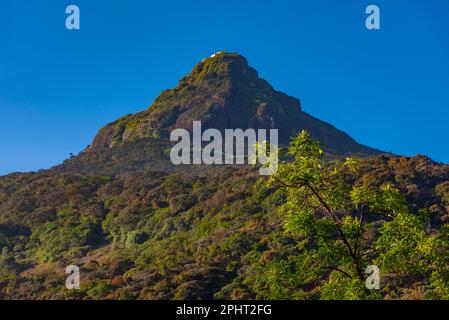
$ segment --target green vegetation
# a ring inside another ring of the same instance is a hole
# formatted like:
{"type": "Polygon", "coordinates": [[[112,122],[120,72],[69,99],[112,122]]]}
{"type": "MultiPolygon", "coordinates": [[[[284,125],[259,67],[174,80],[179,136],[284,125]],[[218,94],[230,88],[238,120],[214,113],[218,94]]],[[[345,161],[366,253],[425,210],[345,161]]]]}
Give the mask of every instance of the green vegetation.
{"type": "Polygon", "coordinates": [[[34,173],[12,174],[0,178],[0,299],[403,299],[449,299],[449,165],[437,164],[425,156],[395,157],[359,144],[344,132],[303,112],[299,100],[275,90],[239,54],[221,53],[200,63],[175,88],[163,91],[148,110],[121,118],[101,129],[90,147],[56,167],[34,173]],[[173,128],[190,128],[193,120],[201,120],[204,128],[279,128],[279,142],[285,146],[299,130],[307,130],[293,139],[276,176],[260,178],[257,168],[246,166],[173,166],[169,159],[171,144],[167,138],[173,128]],[[81,272],[81,289],[70,291],[65,289],[65,267],[77,265],[81,272]],[[380,268],[380,290],[369,290],[365,287],[366,269],[370,264],[380,268]],[[311,137],[319,138],[326,153],[321,148],[311,137]],[[349,154],[362,158],[341,160],[349,154]]]}
{"type": "Polygon", "coordinates": [[[179,171],[169,165],[161,149],[166,144],[154,139],[139,140],[96,153],[84,153],[53,169],[37,173],[15,174],[0,178],[0,298],[123,299],[254,299],[449,299],[449,260],[448,193],[449,168],[423,157],[412,158],[380,156],[364,159],[348,159],[342,162],[326,160],[318,144],[305,132],[292,141],[286,159],[272,178],[259,178],[257,168],[192,166],[179,171]],[[72,264],[81,268],[81,288],[78,292],[65,290],[65,267],[72,264]],[[380,267],[381,289],[365,290],[365,269],[369,264],[380,267]]]}
{"type": "MultiPolygon", "coordinates": [[[[365,283],[367,276],[364,270],[370,265],[376,265],[381,271],[383,279],[400,283],[405,281],[409,278],[420,279],[430,287],[424,293],[435,298],[447,288],[447,279],[444,275],[449,268],[446,257],[448,253],[442,245],[445,241],[445,232],[439,235],[428,232],[429,214],[423,210],[411,213],[401,192],[388,183],[379,187],[368,180],[354,184],[349,177],[358,171],[358,160],[349,157],[345,162],[328,165],[325,161],[318,142],[313,140],[308,133],[303,131],[291,142],[288,154],[293,160],[282,164],[270,182],[288,190],[287,202],[280,208],[286,218],[285,227],[286,232],[297,238],[297,254],[272,263],[266,273],[266,280],[270,287],[270,298],[298,297],[298,288],[319,283],[322,289],[321,298],[330,299],[366,299],[381,298],[383,292],[366,289],[365,283]]],[[[449,226],[445,224],[443,231],[449,226]]]]}

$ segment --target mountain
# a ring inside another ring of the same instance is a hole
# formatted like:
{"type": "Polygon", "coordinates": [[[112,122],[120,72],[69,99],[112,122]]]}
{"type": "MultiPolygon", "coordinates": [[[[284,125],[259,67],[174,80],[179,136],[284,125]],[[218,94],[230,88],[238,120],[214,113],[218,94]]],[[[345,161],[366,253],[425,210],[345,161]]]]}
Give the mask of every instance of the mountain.
{"type": "MultiPolygon", "coordinates": [[[[285,201],[285,192],[258,185],[258,171],[247,167],[234,168],[223,166],[206,169],[193,174],[188,172],[161,172],[149,167],[145,170],[130,171],[125,175],[108,175],[91,169],[87,175],[69,171],[46,170],[38,173],[12,174],[0,178],[0,299],[240,299],[269,298],[271,293],[264,282],[267,270],[276,260],[297,254],[297,240],[283,232],[283,216],[277,211],[285,201]],[[70,265],[79,266],[81,274],[81,290],[65,290],[65,268],[70,265]]],[[[361,170],[354,179],[354,184],[369,180],[377,184],[389,182],[399,187],[415,211],[425,208],[432,216],[432,228],[449,221],[449,165],[438,164],[423,156],[409,158],[380,155],[361,160],[361,170]]],[[[394,284],[383,294],[388,298],[416,299],[424,296],[425,284],[419,279],[411,278],[407,283],[394,284]]],[[[300,289],[302,299],[319,299],[321,290],[320,283],[300,289]]],[[[277,297],[291,299],[294,290],[277,297]]]]}
{"type": "MultiPolygon", "coordinates": [[[[281,143],[286,144],[291,136],[305,128],[324,144],[327,151],[337,156],[352,155],[360,156],[360,170],[345,178],[355,185],[368,181],[374,185],[390,183],[397,187],[406,198],[413,213],[424,209],[430,216],[429,231],[449,222],[449,165],[437,163],[424,156],[408,157],[392,156],[358,144],[345,133],[305,113],[297,99],[276,91],[249,66],[245,58],[236,54],[219,53],[198,64],[189,75],[181,79],[177,87],[163,92],[148,110],[121,118],[101,129],[90,147],[79,154],[50,169],[32,173],[12,174],[0,178],[0,299],[268,299],[273,295],[264,279],[273,262],[298,254],[298,239],[286,234],[283,229],[283,216],[279,209],[286,201],[286,191],[257,183],[262,181],[257,169],[249,166],[173,166],[169,159],[171,144],[168,137],[173,128],[190,128],[192,120],[201,120],[204,128],[279,128],[281,143]],[[65,290],[65,268],[70,265],[79,266],[81,274],[81,290],[65,290]]],[[[385,298],[421,298],[427,282],[410,276],[404,283],[393,284],[382,293],[385,298]]],[[[299,298],[318,299],[324,290],[318,281],[276,294],[279,299],[299,298]]]]}
{"type": "Polygon", "coordinates": [[[379,151],[359,144],[348,135],[329,124],[317,119],[303,111],[299,100],[276,90],[266,81],[258,77],[257,71],[249,66],[247,60],[242,56],[235,53],[229,53],[219,52],[197,64],[189,74],[180,80],[178,85],[173,89],[164,91],[147,110],[136,114],[125,116],[102,128],[95,138],[89,150],[96,151],[106,148],[110,148],[120,143],[145,138],[152,138],[168,139],[171,131],[176,128],[182,128],[191,129],[193,120],[201,120],[203,129],[214,128],[219,130],[240,128],[269,129],[278,129],[280,143],[286,145],[291,137],[303,130],[309,131],[314,137],[322,142],[328,152],[339,155],[350,155],[367,156],[380,153],[379,151]]]}

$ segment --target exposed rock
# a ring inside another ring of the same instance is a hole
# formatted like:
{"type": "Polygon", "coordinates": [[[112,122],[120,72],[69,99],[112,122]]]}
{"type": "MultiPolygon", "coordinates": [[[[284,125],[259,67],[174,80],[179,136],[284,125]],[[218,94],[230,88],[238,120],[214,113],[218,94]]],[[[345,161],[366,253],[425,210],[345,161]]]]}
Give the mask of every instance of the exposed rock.
{"type": "Polygon", "coordinates": [[[204,60],[196,65],[190,74],[180,80],[178,86],[173,89],[164,91],[147,110],[121,118],[101,129],[95,138],[90,149],[94,151],[112,147],[118,143],[148,137],[168,139],[171,130],[178,128],[191,129],[193,120],[201,120],[203,129],[214,128],[221,130],[238,128],[269,129],[279,129],[279,142],[286,145],[291,137],[302,130],[308,130],[313,136],[321,141],[326,149],[333,154],[342,155],[352,154],[362,156],[374,155],[381,152],[359,144],[348,135],[329,124],[315,118],[304,112],[298,99],[277,91],[266,81],[260,78],[256,70],[250,67],[246,59],[238,54],[220,52],[204,60]]]}

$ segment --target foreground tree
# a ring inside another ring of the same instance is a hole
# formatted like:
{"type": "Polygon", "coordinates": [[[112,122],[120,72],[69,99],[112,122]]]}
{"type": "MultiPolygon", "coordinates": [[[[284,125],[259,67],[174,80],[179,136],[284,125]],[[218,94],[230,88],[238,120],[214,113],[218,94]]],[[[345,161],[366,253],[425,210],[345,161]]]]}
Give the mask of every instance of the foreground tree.
{"type": "Polygon", "coordinates": [[[428,227],[428,214],[423,211],[411,213],[399,190],[388,184],[377,186],[371,181],[364,181],[355,185],[354,178],[357,171],[357,160],[352,158],[331,163],[325,160],[323,151],[317,141],[313,140],[307,132],[303,131],[292,140],[286,156],[288,160],[280,164],[278,170],[269,180],[269,185],[287,189],[287,200],[280,210],[285,218],[285,232],[297,240],[297,254],[271,263],[265,271],[265,280],[270,290],[270,298],[301,298],[310,296],[310,287],[320,287],[318,297],[326,299],[372,299],[381,298],[388,291],[390,295],[394,289],[382,290],[383,285],[419,279],[423,279],[428,292],[432,292],[434,298],[447,296],[447,255],[447,232],[430,234],[428,227]],[[380,279],[376,279],[378,269],[380,273],[380,279]],[[381,287],[377,286],[376,280],[380,280],[381,287]]]}

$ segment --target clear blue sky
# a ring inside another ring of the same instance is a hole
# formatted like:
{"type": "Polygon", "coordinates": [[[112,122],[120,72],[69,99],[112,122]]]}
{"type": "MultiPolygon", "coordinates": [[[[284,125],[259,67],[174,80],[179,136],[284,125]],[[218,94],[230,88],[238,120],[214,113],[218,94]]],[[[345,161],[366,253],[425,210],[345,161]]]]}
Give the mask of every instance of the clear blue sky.
{"type": "Polygon", "coordinates": [[[170,88],[201,59],[217,51],[237,52],[247,57],[253,67],[277,89],[300,98],[306,111],[335,125],[366,145],[404,155],[426,154],[438,161],[449,163],[449,36],[448,32],[449,0],[340,0],[299,1],[237,0],[216,1],[206,0],[123,1],[75,0],[68,1],[38,0],[21,1],[1,0],[0,5],[0,174],[48,168],[63,161],[71,152],[76,154],[89,144],[99,128],[120,116],[146,109],[163,89],[170,88]],[[365,27],[365,6],[376,3],[381,9],[381,31],[368,31],[365,27]],[[81,9],[81,31],[65,30],[65,6],[76,3],[81,9]]]}

